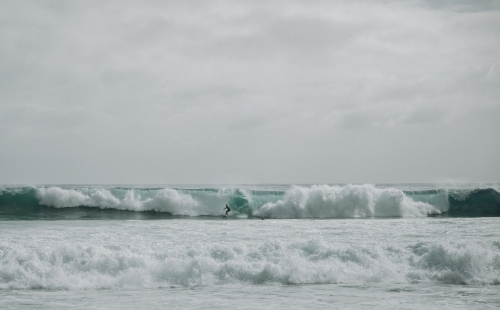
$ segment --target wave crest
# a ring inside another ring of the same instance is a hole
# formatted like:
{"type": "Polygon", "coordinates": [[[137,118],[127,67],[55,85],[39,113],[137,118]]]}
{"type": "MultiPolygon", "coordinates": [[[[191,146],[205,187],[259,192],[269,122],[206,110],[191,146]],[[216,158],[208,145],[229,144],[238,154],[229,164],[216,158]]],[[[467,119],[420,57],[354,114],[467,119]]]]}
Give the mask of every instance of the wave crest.
{"type": "Polygon", "coordinates": [[[217,215],[221,214],[221,206],[227,201],[230,194],[223,191],[197,193],[198,197],[188,194],[183,193],[177,190],[167,188],[156,191],[153,193],[148,193],[152,197],[144,197],[139,193],[133,190],[127,190],[122,197],[116,196],[106,189],[87,189],[83,191],[72,189],[63,189],[56,187],[48,188],[36,188],[36,196],[40,205],[50,206],[57,208],[63,208],[84,206],[89,207],[98,207],[102,209],[111,209],[135,211],[148,211],[167,212],[174,215],[186,215],[190,216],[207,215],[217,215]]]}
{"type": "Polygon", "coordinates": [[[286,193],[284,199],[274,203],[267,203],[254,214],[254,215],[273,218],[275,217],[286,218],[337,218],[370,217],[378,216],[385,217],[422,216],[442,213],[436,207],[424,202],[417,202],[406,196],[403,191],[394,188],[380,189],[372,185],[358,185],[336,186],[320,185],[308,188],[295,186],[286,193]]]}
{"type": "Polygon", "coordinates": [[[233,188],[163,188],[81,187],[36,187],[0,188],[0,219],[41,219],[46,218],[77,219],[82,217],[95,219],[121,217],[167,218],[172,215],[177,216],[220,216],[226,203],[231,207],[231,217],[300,218],[358,218],[381,217],[417,217],[442,214],[457,217],[500,216],[500,193],[494,188],[453,190],[444,189],[404,190],[393,187],[383,187],[371,185],[314,185],[283,187],[279,190],[257,190],[233,188]],[[134,214],[119,211],[147,211],[134,214]]]}

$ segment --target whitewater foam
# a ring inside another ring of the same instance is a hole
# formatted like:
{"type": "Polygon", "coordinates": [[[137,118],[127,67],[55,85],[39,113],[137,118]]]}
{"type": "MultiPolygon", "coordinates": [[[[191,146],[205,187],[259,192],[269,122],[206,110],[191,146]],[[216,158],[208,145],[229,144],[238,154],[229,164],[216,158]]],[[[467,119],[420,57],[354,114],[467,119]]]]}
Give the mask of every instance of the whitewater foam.
{"type": "Polygon", "coordinates": [[[351,245],[333,246],[321,238],[313,238],[305,241],[297,242],[270,241],[254,244],[223,245],[214,243],[157,251],[137,252],[125,246],[79,245],[67,244],[49,247],[29,247],[24,245],[0,244],[0,289],[91,289],[137,287],[145,288],[171,286],[206,286],[241,283],[252,284],[274,283],[287,284],[317,284],[375,282],[403,283],[423,281],[453,284],[500,284],[500,253],[492,248],[481,248],[470,245],[455,246],[439,243],[416,243],[405,248],[387,247],[371,247],[351,245]]]}
{"type": "Polygon", "coordinates": [[[102,209],[112,209],[136,211],[148,211],[167,212],[176,215],[187,215],[191,216],[206,215],[219,215],[221,212],[221,206],[228,201],[231,194],[230,191],[221,190],[217,192],[200,192],[195,195],[186,194],[174,189],[167,188],[148,193],[154,195],[151,197],[142,197],[141,193],[131,189],[126,191],[123,197],[118,197],[112,194],[110,190],[99,188],[93,188],[80,190],[74,189],[64,189],[56,187],[43,188],[36,188],[36,196],[40,204],[57,208],[63,208],[83,206],[92,207],[98,207],[102,209]]]}
{"type": "Polygon", "coordinates": [[[316,185],[308,188],[295,186],[286,192],[284,199],[274,203],[268,203],[262,206],[255,214],[259,216],[274,218],[274,217],[287,218],[337,218],[370,217],[376,216],[387,217],[420,216],[426,216],[430,214],[439,214],[442,212],[435,207],[427,203],[414,201],[403,193],[403,191],[393,188],[379,189],[372,185],[356,185],[338,186],[316,185]]]}

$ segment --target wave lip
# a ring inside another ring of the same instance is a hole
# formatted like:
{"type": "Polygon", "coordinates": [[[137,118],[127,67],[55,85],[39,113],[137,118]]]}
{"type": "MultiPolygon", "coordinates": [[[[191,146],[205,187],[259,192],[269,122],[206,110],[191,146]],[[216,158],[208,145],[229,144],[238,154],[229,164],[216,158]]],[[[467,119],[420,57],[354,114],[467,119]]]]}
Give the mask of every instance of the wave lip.
{"type": "Polygon", "coordinates": [[[486,189],[478,189],[467,191],[452,191],[449,195],[449,211],[450,215],[463,216],[500,216],[500,193],[492,188],[488,188],[486,189]]]}
{"type": "Polygon", "coordinates": [[[284,199],[277,202],[265,204],[262,208],[255,212],[255,216],[289,218],[343,218],[366,217],[392,217],[415,216],[424,216],[442,213],[439,209],[427,203],[415,201],[405,195],[403,191],[393,188],[379,189],[372,185],[353,185],[341,186],[315,185],[308,188],[295,186],[286,193],[284,199]]]}

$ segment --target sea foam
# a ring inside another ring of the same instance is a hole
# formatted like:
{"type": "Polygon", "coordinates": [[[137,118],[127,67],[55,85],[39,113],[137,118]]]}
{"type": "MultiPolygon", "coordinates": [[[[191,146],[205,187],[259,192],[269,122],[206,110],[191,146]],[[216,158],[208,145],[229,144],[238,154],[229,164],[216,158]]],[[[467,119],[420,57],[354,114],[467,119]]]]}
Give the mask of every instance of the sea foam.
{"type": "Polygon", "coordinates": [[[0,243],[0,289],[72,289],[145,288],[177,286],[209,286],[229,284],[248,284],[257,285],[269,283],[290,284],[377,283],[404,283],[427,282],[454,284],[500,284],[500,253],[494,245],[486,248],[473,245],[453,245],[436,242],[418,242],[405,247],[384,246],[338,245],[330,244],[319,237],[307,240],[287,242],[276,240],[258,243],[226,245],[213,242],[166,249],[151,249],[140,252],[126,246],[63,244],[42,247],[0,243]]]}

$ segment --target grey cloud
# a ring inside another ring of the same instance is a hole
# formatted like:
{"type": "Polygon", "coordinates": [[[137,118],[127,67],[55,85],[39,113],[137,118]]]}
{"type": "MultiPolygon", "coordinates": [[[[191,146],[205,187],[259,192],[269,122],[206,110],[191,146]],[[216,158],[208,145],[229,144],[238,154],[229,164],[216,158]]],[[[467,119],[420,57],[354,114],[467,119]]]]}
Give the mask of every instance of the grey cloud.
{"type": "Polygon", "coordinates": [[[500,10],[500,2],[493,0],[478,0],[474,1],[462,0],[424,0],[423,3],[433,9],[450,10],[461,12],[477,12],[493,10],[500,10]]]}
{"type": "Polygon", "coordinates": [[[369,128],[373,126],[374,125],[374,121],[370,114],[365,112],[350,112],[345,115],[340,119],[339,124],[341,127],[349,129],[358,129],[369,128]]]}
{"type": "Polygon", "coordinates": [[[4,111],[0,116],[1,130],[0,136],[19,137],[37,137],[46,135],[48,131],[53,135],[62,135],[72,133],[83,128],[89,124],[92,118],[92,114],[87,111],[81,110],[65,111],[42,109],[37,107],[21,106],[4,111]]]}
{"type": "Polygon", "coordinates": [[[183,90],[175,91],[172,95],[172,102],[177,102],[179,101],[184,104],[189,102],[200,103],[200,104],[208,100],[221,99],[219,98],[233,99],[244,95],[245,91],[246,90],[236,87],[221,85],[208,85],[210,86],[196,87],[190,87],[183,90]]]}
{"type": "Polygon", "coordinates": [[[413,111],[404,119],[404,123],[411,124],[428,124],[442,121],[444,119],[445,113],[442,111],[435,109],[418,109],[414,111],[413,111]]]}
{"type": "MultiPolygon", "coordinates": [[[[495,2],[341,1],[285,1],[281,2],[229,1],[172,2],[156,1],[5,1],[0,3],[0,140],[0,169],[9,166],[9,171],[0,181],[14,178],[17,168],[34,161],[33,173],[25,175],[26,181],[48,182],[41,166],[50,167],[85,154],[85,172],[73,167],[75,182],[98,182],[118,171],[116,182],[134,182],[133,176],[139,174],[149,176],[148,182],[211,182],[214,175],[241,175],[237,181],[256,180],[265,182],[299,180],[303,182],[393,180],[394,176],[383,171],[393,164],[380,147],[397,150],[391,143],[411,138],[413,146],[398,145],[409,162],[418,162],[413,150],[426,147],[440,165],[432,171],[418,164],[405,181],[421,180],[425,172],[441,174],[443,178],[491,177],[494,171],[500,173],[498,164],[486,164],[479,174],[466,165],[472,154],[451,143],[458,135],[467,136],[463,148],[469,147],[489,156],[484,163],[493,163],[494,151],[500,149],[493,133],[500,131],[497,120],[500,93],[499,81],[500,19],[495,2]],[[364,153],[372,153],[380,159],[380,169],[348,171],[341,162],[352,164],[370,160],[364,153]],[[446,160],[460,152],[453,165],[463,163],[464,171],[448,176],[453,167],[446,160]],[[114,159],[110,169],[87,148],[114,159]],[[247,150],[231,158],[231,150],[247,150]],[[256,175],[255,166],[260,166],[262,175],[256,175]],[[290,180],[279,179],[280,172],[290,180]],[[440,147],[450,142],[449,149],[440,147]],[[485,138],[484,131],[494,137],[485,138]]],[[[61,169],[54,172],[52,180],[68,180],[61,169]]]]}
{"type": "Polygon", "coordinates": [[[233,131],[241,132],[242,131],[252,131],[261,129],[265,128],[265,125],[272,121],[267,118],[269,117],[263,116],[254,116],[240,115],[236,115],[229,121],[228,130],[233,131]]]}
{"type": "Polygon", "coordinates": [[[488,80],[496,80],[496,81],[500,80],[500,59],[498,59],[498,60],[492,63],[486,74],[485,79],[488,80]]]}
{"type": "Polygon", "coordinates": [[[283,50],[288,50],[292,52],[301,52],[301,56],[307,57],[307,55],[316,56],[318,52],[323,52],[333,47],[340,48],[346,41],[355,39],[356,27],[351,25],[337,22],[330,20],[303,18],[289,18],[287,19],[277,20],[266,29],[266,33],[272,36],[273,41],[283,45],[283,50]]]}

